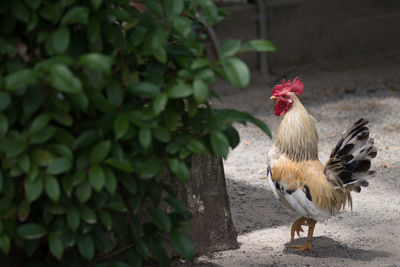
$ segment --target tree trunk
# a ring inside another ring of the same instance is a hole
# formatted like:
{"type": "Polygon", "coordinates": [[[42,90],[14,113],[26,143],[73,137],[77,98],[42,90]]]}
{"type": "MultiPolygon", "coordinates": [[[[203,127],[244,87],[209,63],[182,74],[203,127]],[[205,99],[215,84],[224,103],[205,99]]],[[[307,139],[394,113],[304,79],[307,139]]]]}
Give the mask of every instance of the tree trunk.
{"type": "Polygon", "coordinates": [[[194,244],[197,254],[201,254],[218,251],[238,248],[236,230],[231,217],[229,198],[227,192],[224,172],[222,159],[214,156],[208,155],[207,156],[193,155],[191,165],[191,179],[187,184],[179,183],[178,190],[178,196],[192,213],[193,217],[190,222],[191,227],[188,234],[194,244]]]}

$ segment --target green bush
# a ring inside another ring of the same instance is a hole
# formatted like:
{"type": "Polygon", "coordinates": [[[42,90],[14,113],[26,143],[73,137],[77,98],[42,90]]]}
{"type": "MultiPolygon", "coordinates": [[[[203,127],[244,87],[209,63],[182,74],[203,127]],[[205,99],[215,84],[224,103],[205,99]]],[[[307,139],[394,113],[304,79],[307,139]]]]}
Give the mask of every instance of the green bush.
{"type": "Polygon", "coordinates": [[[0,154],[1,159],[0,182],[0,250],[7,255],[13,247],[25,251],[31,262],[75,266],[113,261],[116,266],[139,266],[147,260],[154,259],[161,265],[170,265],[163,243],[168,238],[180,254],[188,260],[194,257],[193,246],[184,234],[190,215],[176,197],[173,190],[163,183],[167,173],[184,181],[190,178],[189,166],[192,153],[204,154],[210,153],[223,157],[240,142],[238,133],[232,126],[233,122],[253,122],[269,135],[267,126],[248,114],[233,110],[214,110],[207,101],[216,95],[209,87],[219,75],[242,89],[249,83],[249,69],[235,54],[245,51],[273,51],[273,45],[266,41],[256,40],[243,44],[239,41],[229,40],[221,46],[219,59],[215,62],[209,61],[202,42],[207,38],[206,27],[214,24],[225,16],[224,12],[217,9],[211,0],[190,1],[186,0],[145,1],[145,11],[141,12],[127,0],[92,1],[59,0],[15,0],[0,2],[0,154]],[[158,206],[162,203],[170,207],[168,214],[158,206]]]}

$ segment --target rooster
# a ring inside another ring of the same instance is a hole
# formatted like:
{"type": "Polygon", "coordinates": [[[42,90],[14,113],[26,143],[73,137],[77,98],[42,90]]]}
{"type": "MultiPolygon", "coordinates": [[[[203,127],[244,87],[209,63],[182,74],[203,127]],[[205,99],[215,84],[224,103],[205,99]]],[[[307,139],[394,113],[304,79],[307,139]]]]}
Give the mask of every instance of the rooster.
{"type": "Polygon", "coordinates": [[[328,162],[324,165],[318,160],[318,136],[315,124],[315,120],[306,110],[297,96],[303,93],[303,83],[297,78],[292,81],[284,81],[273,88],[271,99],[276,100],[274,108],[274,114],[283,117],[277,133],[275,142],[268,154],[267,163],[268,167],[267,174],[270,186],[276,196],[280,198],[284,204],[302,216],[291,225],[291,247],[301,251],[311,251],[312,245],[313,232],[317,221],[322,221],[331,216],[336,214],[345,207],[347,202],[352,207],[351,191],[360,192],[362,187],[368,187],[368,180],[375,172],[370,171],[371,161],[378,154],[373,139],[369,136],[368,121],[362,118],[355,122],[341,138],[331,152],[328,162]],[[305,245],[293,245],[295,233],[299,236],[303,231],[302,226],[308,226],[308,233],[305,245]]]}

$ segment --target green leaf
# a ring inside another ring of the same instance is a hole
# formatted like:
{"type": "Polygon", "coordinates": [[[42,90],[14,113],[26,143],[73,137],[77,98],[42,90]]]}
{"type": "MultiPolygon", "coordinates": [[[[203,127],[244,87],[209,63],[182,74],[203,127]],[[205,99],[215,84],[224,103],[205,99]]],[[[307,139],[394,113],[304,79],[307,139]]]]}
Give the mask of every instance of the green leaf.
{"type": "Polygon", "coordinates": [[[95,212],[89,207],[84,205],[82,205],[78,208],[80,216],[82,220],[89,224],[96,224],[97,221],[97,217],[95,212]]]}
{"type": "Polygon", "coordinates": [[[178,198],[171,196],[169,196],[165,198],[165,200],[168,204],[169,206],[182,215],[186,215],[188,212],[185,207],[182,203],[182,202],[177,199],[178,198]]]}
{"type": "Polygon", "coordinates": [[[157,114],[161,113],[164,109],[168,101],[168,98],[166,94],[164,93],[160,93],[162,94],[158,94],[154,100],[153,105],[153,110],[155,114],[157,114]]]}
{"type": "Polygon", "coordinates": [[[70,39],[70,32],[68,28],[69,27],[60,27],[60,28],[56,30],[53,34],[52,39],[52,46],[53,50],[57,53],[61,53],[65,52],[69,45],[70,39]]]}
{"type": "Polygon", "coordinates": [[[150,0],[146,0],[148,1],[144,1],[144,3],[146,7],[146,9],[156,16],[160,18],[163,16],[163,11],[161,7],[157,2],[158,1],[150,0]]]}
{"type": "Polygon", "coordinates": [[[97,138],[97,134],[95,130],[90,130],[83,132],[75,141],[75,145],[74,143],[75,148],[79,148],[91,144],[95,142],[97,138]]]}
{"type": "Polygon", "coordinates": [[[6,116],[4,114],[0,113],[0,138],[5,136],[8,130],[9,126],[8,120],[6,116]]]}
{"type": "Polygon", "coordinates": [[[260,39],[256,40],[252,40],[246,43],[242,46],[242,50],[244,51],[248,51],[265,52],[276,51],[276,49],[272,42],[266,40],[260,39]]]}
{"type": "Polygon", "coordinates": [[[129,193],[133,195],[136,194],[137,190],[137,185],[134,178],[132,176],[126,175],[120,175],[119,178],[120,182],[121,180],[124,186],[128,191],[129,193]]]}
{"type": "Polygon", "coordinates": [[[184,7],[184,3],[183,0],[166,0],[164,3],[165,11],[166,15],[169,19],[173,19],[181,13],[184,7]]]}
{"type": "Polygon", "coordinates": [[[76,186],[80,184],[84,181],[85,181],[86,177],[86,174],[84,170],[78,170],[73,174],[72,178],[73,176],[73,186],[76,186]]]}
{"type": "Polygon", "coordinates": [[[25,183],[25,198],[30,202],[32,202],[36,200],[41,194],[43,190],[43,182],[41,179],[37,179],[37,180],[30,181],[32,180],[27,180],[25,183]]]}
{"type": "Polygon", "coordinates": [[[23,200],[18,206],[18,217],[19,221],[23,222],[24,221],[28,218],[30,213],[30,209],[31,203],[29,201],[25,200],[23,200]]]}
{"type": "Polygon", "coordinates": [[[80,203],[84,203],[89,200],[92,192],[92,187],[90,183],[88,182],[87,182],[80,184],[76,189],[76,194],[77,198],[80,203]]]}
{"type": "Polygon", "coordinates": [[[34,223],[28,223],[22,225],[17,228],[17,234],[20,238],[29,240],[36,239],[40,238],[46,235],[47,233],[46,229],[42,226],[38,224],[34,223]]]}
{"type": "Polygon", "coordinates": [[[227,154],[228,156],[229,148],[229,142],[225,135],[221,132],[219,131],[212,131],[210,134],[210,141],[212,150],[216,155],[226,158],[227,154]]]}
{"type": "Polygon", "coordinates": [[[170,258],[164,248],[164,246],[161,238],[157,238],[154,240],[153,247],[154,255],[159,266],[162,267],[169,267],[171,266],[171,262],[170,258]]]}
{"type": "Polygon", "coordinates": [[[9,93],[2,91],[0,91],[0,112],[5,110],[11,103],[11,98],[9,94],[9,93]]]}
{"type": "Polygon", "coordinates": [[[167,125],[168,130],[173,131],[177,128],[180,117],[178,113],[173,105],[167,105],[167,106],[164,113],[163,112],[165,123],[166,127],[167,125]]]}
{"type": "Polygon", "coordinates": [[[128,211],[128,210],[124,202],[120,201],[118,201],[114,200],[106,204],[105,207],[106,208],[113,211],[120,212],[124,213],[128,211]]]}
{"type": "Polygon", "coordinates": [[[240,138],[239,134],[236,129],[232,126],[227,126],[227,130],[226,128],[223,133],[224,133],[227,138],[228,138],[230,145],[232,148],[233,150],[240,142],[240,138]]]}
{"type": "Polygon", "coordinates": [[[11,244],[9,236],[5,234],[1,234],[0,237],[0,249],[1,249],[3,253],[7,255],[8,254],[10,250],[11,244]]]}
{"type": "Polygon", "coordinates": [[[136,250],[146,259],[148,259],[150,256],[150,251],[149,247],[146,242],[142,241],[144,240],[139,239],[138,241],[137,239],[136,247],[137,245],[136,250]]]}
{"type": "Polygon", "coordinates": [[[188,168],[184,162],[180,160],[175,158],[170,158],[172,159],[168,159],[168,164],[169,168],[172,172],[175,175],[179,178],[185,181],[188,181],[190,177],[190,172],[188,168]]]}
{"type": "Polygon", "coordinates": [[[89,53],[91,54],[86,54],[80,57],[80,63],[84,66],[90,67],[99,71],[107,75],[111,75],[111,68],[114,62],[114,59],[110,56],[105,55],[97,53],[89,53]]]}
{"type": "Polygon", "coordinates": [[[105,174],[101,166],[97,165],[95,165],[91,167],[89,171],[89,180],[94,189],[98,192],[100,192],[103,188],[104,187],[106,178],[105,179],[105,174]]]}
{"type": "Polygon", "coordinates": [[[63,242],[62,241],[59,233],[51,233],[49,236],[48,242],[49,246],[49,249],[52,254],[56,259],[61,260],[64,250],[63,242]]]}
{"type": "Polygon", "coordinates": [[[161,161],[157,159],[150,159],[143,163],[140,169],[140,172],[139,177],[143,179],[148,179],[154,177],[160,173],[163,169],[163,165],[161,161]]]}
{"type": "Polygon", "coordinates": [[[60,188],[59,184],[57,180],[54,176],[47,176],[45,182],[45,188],[46,192],[50,199],[54,202],[58,202],[58,201],[60,197],[60,188]]]}
{"type": "Polygon", "coordinates": [[[49,79],[50,84],[58,90],[63,92],[70,93],[80,93],[82,90],[82,84],[80,80],[74,76],[74,75],[67,66],[59,64],[55,65],[49,69],[50,76],[49,79]]]}
{"type": "Polygon", "coordinates": [[[25,173],[28,173],[30,169],[30,164],[31,164],[29,156],[26,154],[24,154],[18,158],[18,165],[19,169],[25,173]]]}
{"type": "Polygon", "coordinates": [[[166,63],[167,59],[167,55],[164,46],[168,38],[169,34],[169,32],[163,31],[157,31],[153,36],[150,44],[150,48],[155,58],[161,63],[166,63]]]}
{"type": "Polygon", "coordinates": [[[147,29],[143,27],[139,26],[133,30],[129,36],[129,41],[133,44],[131,45],[137,46],[141,44],[142,44],[146,37],[147,31],[147,29]]]}
{"type": "Polygon", "coordinates": [[[191,86],[187,84],[179,83],[173,86],[168,89],[168,97],[171,98],[179,98],[186,97],[192,95],[193,91],[191,86]]]}
{"type": "Polygon", "coordinates": [[[260,120],[248,113],[230,109],[223,109],[219,110],[214,110],[214,116],[225,123],[238,122],[244,124],[247,122],[250,122],[254,124],[254,125],[258,127],[271,138],[271,134],[270,130],[266,124],[260,120]]]}
{"type": "Polygon", "coordinates": [[[112,8],[110,8],[106,10],[106,14],[111,16],[115,18],[117,20],[122,23],[123,22],[127,22],[131,20],[132,20],[130,13],[128,12],[124,9],[112,8]]]}
{"type": "Polygon", "coordinates": [[[70,197],[72,195],[73,185],[73,176],[68,174],[66,175],[64,175],[62,179],[62,187],[67,196],[70,197]]]}
{"type": "Polygon", "coordinates": [[[4,83],[5,89],[12,91],[22,88],[34,83],[36,80],[36,73],[34,70],[28,69],[24,69],[22,70],[16,71],[8,75],[4,78],[4,83]]]}
{"type": "Polygon", "coordinates": [[[33,181],[37,178],[39,171],[39,170],[36,164],[33,164],[30,169],[29,173],[28,174],[28,180],[33,181]]]}
{"type": "Polygon", "coordinates": [[[38,87],[29,87],[23,96],[22,102],[23,108],[24,113],[29,117],[34,114],[37,109],[42,105],[44,97],[44,93],[42,89],[38,87]]]}
{"type": "Polygon", "coordinates": [[[150,129],[146,128],[140,128],[139,131],[139,142],[144,149],[147,150],[149,147],[152,141],[152,137],[150,129]]]}
{"type": "Polygon", "coordinates": [[[173,19],[173,26],[175,30],[176,31],[185,38],[187,38],[191,32],[192,26],[193,21],[188,18],[179,16],[173,19]]]}
{"type": "Polygon", "coordinates": [[[5,151],[6,153],[6,157],[9,158],[13,158],[25,151],[27,144],[25,140],[24,140],[22,136],[12,136],[14,137],[0,139],[0,150],[5,151]]]}
{"type": "Polygon", "coordinates": [[[211,0],[201,0],[203,1],[199,1],[199,5],[202,7],[203,15],[203,16],[210,26],[211,26],[217,22],[218,20],[218,11],[213,1],[211,0]]]}
{"type": "Polygon", "coordinates": [[[201,141],[193,139],[191,139],[187,142],[186,146],[189,150],[195,153],[204,155],[207,151],[206,147],[204,145],[201,141]]]}
{"type": "Polygon", "coordinates": [[[124,98],[124,92],[121,87],[121,84],[116,80],[111,80],[108,85],[106,89],[107,95],[107,99],[114,105],[118,107],[119,105],[120,107],[123,102],[124,98]]]}
{"type": "Polygon", "coordinates": [[[43,113],[35,118],[32,122],[30,126],[30,133],[33,134],[41,130],[46,126],[47,126],[51,119],[51,115],[47,113],[43,113]]]}
{"type": "Polygon", "coordinates": [[[64,26],[69,24],[80,23],[87,24],[89,15],[89,9],[85,7],[83,7],[77,6],[68,11],[64,16],[61,22],[61,25],[64,26]]]}
{"type": "Polygon", "coordinates": [[[31,32],[37,25],[39,20],[38,17],[37,13],[32,12],[29,21],[27,25],[27,32],[31,32]]]}
{"type": "Polygon", "coordinates": [[[67,158],[56,158],[55,160],[50,163],[47,169],[47,173],[51,174],[56,175],[69,171],[71,169],[72,165],[71,159],[67,158]]]}
{"type": "Polygon", "coordinates": [[[201,69],[207,67],[211,66],[210,65],[210,61],[206,60],[208,59],[202,58],[197,58],[199,59],[195,59],[192,63],[190,67],[192,70],[196,70],[201,69]]]}
{"type": "Polygon", "coordinates": [[[131,92],[136,95],[144,97],[153,97],[157,96],[160,92],[160,87],[152,83],[146,82],[140,82],[132,84],[128,89],[130,93],[131,92]]]}
{"type": "Polygon", "coordinates": [[[230,39],[228,40],[222,44],[219,50],[219,57],[222,58],[230,57],[234,55],[240,50],[241,46],[241,41],[239,40],[234,40],[230,39]]]}
{"type": "Polygon", "coordinates": [[[42,149],[37,149],[33,151],[31,155],[32,155],[32,161],[40,166],[48,166],[54,159],[55,158],[53,154],[46,150],[42,149]]]}
{"type": "Polygon", "coordinates": [[[207,85],[200,79],[196,78],[193,82],[193,89],[194,97],[197,103],[203,103],[207,98],[209,90],[208,89],[207,85]]]}
{"type": "Polygon", "coordinates": [[[107,211],[103,210],[102,209],[99,213],[100,219],[101,221],[108,231],[110,231],[112,228],[112,219],[110,215],[107,211]]]}
{"type": "Polygon", "coordinates": [[[196,74],[196,78],[199,79],[204,80],[202,81],[208,84],[211,84],[215,82],[215,76],[214,72],[210,69],[207,68],[196,74]]]}
{"type": "Polygon", "coordinates": [[[172,228],[172,224],[170,219],[166,213],[157,208],[147,208],[147,211],[155,225],[160,229],[166,232],[170,232],[172,228]]]}
{"type": "Polygon", "coordinates": [[[74,124],[73,119],[71,115],[67,113],[63,113],[59,112],[61,113],[53,113],[51,114],[53,119],[58,123],[62,125],[68,127],[70,127],[74,124]]]}
{"type": "Polygon", "coordinates": [[[10,3],[11,5],[11,11],[16,18],[21,21],[27,23],[29,20],[29,10],[22,1],[15,0],[10,3]]]}
{"type": "Polygon", "coordinates": [[[248,84],[250,80],[250,73],[248,68],[246,64],[241,60],[237,58],[229,58],[224,61],[225,70],[228,80],[234,85],[242,89],[246,87],[248,84]]]}
{"type": "Polygon", "coordinates": [[[86,235],[80,236],[78,238],[77,243],[80,254],[82,255],[84,259],[89,260],[90,260],[94,257],[95,251],[95,247],[93,239],[91,235],[87,234],[86,235]]]}
{"type": "Polygon", "coordinates": [[[31,136],[31,144],[40,144],[45,142],[52,138],[56,132],[56,128],[52,126],[46,126],[45,128],[37,132],[31,136]]]}
{"type": "MultiPolygon", "coordinates": [[[[14,206],[13,201],[10,197],[6,196],[2,196],[1,198],[0,196],[0,213],[2,214],[9,213],[11,211],[13,214],[15,211],[15,204],[14,206]]],[[[4,216],[3,214],[2,216],[4,216]]]]}
{"type": "Polygon", "coordinates": [[[116,190],[117,186],[117,182],[116,178],[114,174],[109,168],[105,168],[106,178],[105,183],[105,187],[110,194],[114,194],[116,190]]]}
{"type": "Polygon", "coordinates": [[[86,30],[87,37],[89,44],[94,45],[95,45],[100,42],[101,44],[101,30],[100,19],[97,17],[91,17],[87,26],[87,32],[86,30]]]}
{"type": "Polygon", "coordinates": [[[194,247],[190,240],[186,235],[181,232],[177,230],[173,230],[171,233],[171,239],[172,243],[177,250],[185,259],[189,260],[193,260],[195,253],[194,247]]]}
{"type": "Polygon", "coordinates": [[[89,161],[91,164],[96,163],[98,163],[102,161],[106,158],[109,153],[111,146],[111,142],[109,141],[102,141],[92,148],[91,153],[90,151],[89,161]]]}
{"type": "Polygon", "coordinates": [[[40,6],[41,2],[41,0],[29,0],[25,1],[26,3],[30,9],[35,10],[40,6]]]}
{"type": "Polygon", "coordinates": [[[78,210],[74,207],[68,207],[66,215],[67,223],[70,229],[75,232],[79,227],[80,223],[80,216],[78,210]]]}
{"type": "Polygon", "coordinates": [[[161,142],[166,143],[170,141],[171,139],[171,133],[166,128],[162,127],[157,127],[159,128],[153,129],[152,133],[155,138],[161,142]]]}
{"type": "Polygon", "coordinates": [[[81,111],[86,111],[89,105],[89,101],[87,95],[82,92],[78,93],[72,94],[70,96],[72,104],[76,105],[81,111]]]}
{"type": "Polygon", "coordinates": [[[127,114],[123,113],[119,113],[116,118],[114,122],[114,126],[113,126],[115,137],[117,140],[121,138],[128,132],[129,128],[129,118],[127,114]]]}
{"type": "Polygon", "coordinates": [[[129,173],[133,171],[133,168],[131,162],[126,159],[118,159],[113,158],[105,160],[105,163],[119,170],[124,171],[129,173]]]}
{"type": "Polygon", "coordinates": [[[97,11],[100,7],[102,3],[102,0],[91,0],[91,2],[95,10],[97,11]]]}
{"type": "Polygon", "coordinates": [[[53,144],[49,146],[49,149],[57,154],[62,157],[68,158],[72,160],[74,156],[73,153],[69,147],[63,144],[53,144]]]}

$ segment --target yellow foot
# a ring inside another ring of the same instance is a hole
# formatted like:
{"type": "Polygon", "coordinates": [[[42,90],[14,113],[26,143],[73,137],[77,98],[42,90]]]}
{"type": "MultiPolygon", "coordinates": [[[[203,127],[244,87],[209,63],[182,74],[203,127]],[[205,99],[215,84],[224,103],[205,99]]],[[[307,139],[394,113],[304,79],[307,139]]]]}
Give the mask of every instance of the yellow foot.
{"type": "Polygon", "coordinates": [[[297,221],[292,224],[291,231],[291,239],[292,243],[294,240],[294,236],[296,232],[299,237],[300,237],[300,232],[304,232],[302,225],[305,225],[306,219],[305,217],[301,217],[301,218],[297,220],[297,221]]]}
{"type": "Polygon", "coordinates": [[[292,227],[291,232],[291,240],[293,243],[294,239],[294,234],[295,232],[298,236],[299,238],[300,236],[300,232],[304,232],[304,230],[303,230],[301,225],[296,225],[298,226],[292,227]]]}
{"type": "Polygon", "coordinates": [[[305,250],[311,251],[312,249],[312,244],[311,242],[307,242],[303,245],[291,245],[291,248],[296,248],[296,251],[300,252],[303,251],[307,251],[305,250]]]}

